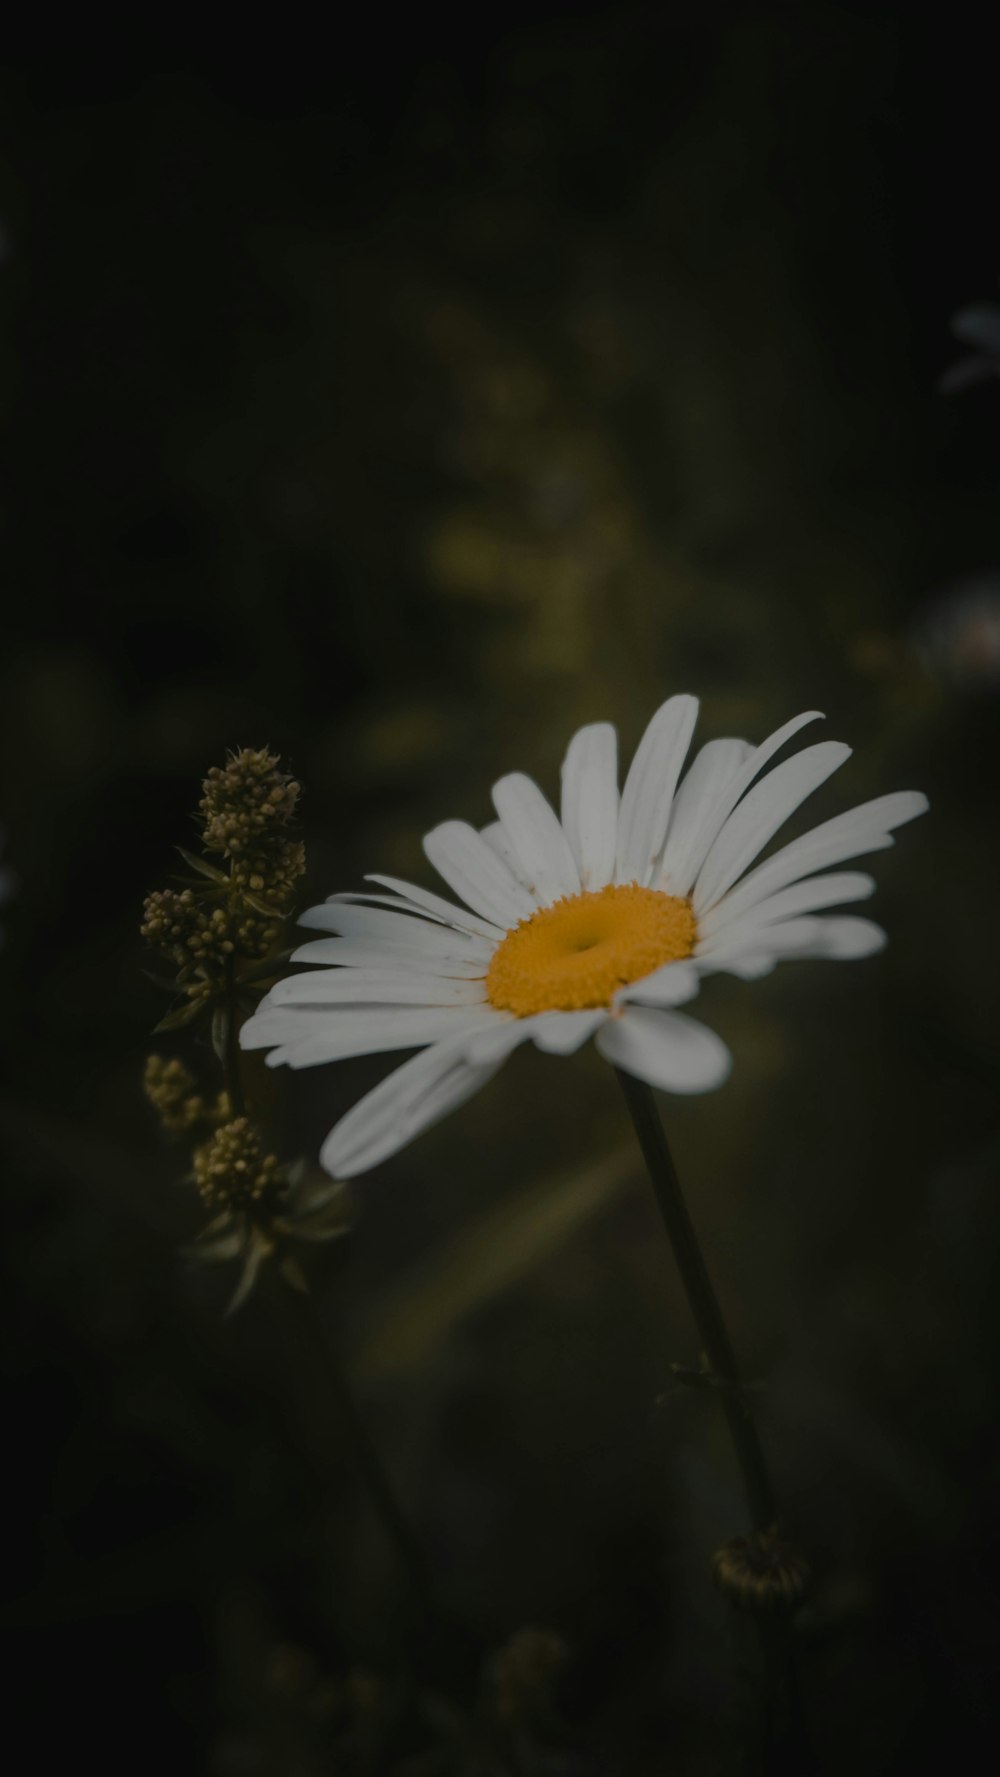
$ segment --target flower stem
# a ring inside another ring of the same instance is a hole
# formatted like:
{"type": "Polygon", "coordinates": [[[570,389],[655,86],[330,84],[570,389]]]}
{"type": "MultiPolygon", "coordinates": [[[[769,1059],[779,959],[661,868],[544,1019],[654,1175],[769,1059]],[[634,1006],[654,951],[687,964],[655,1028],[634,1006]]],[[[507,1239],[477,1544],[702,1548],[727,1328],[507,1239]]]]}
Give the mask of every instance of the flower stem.
{"type": "MultiPolygon", "coordinates": [[[[376,1448],[371,1439],[338,1356],[327,1337],[311,1296],[280,1273],[286,1300],[304,1338],[313,1349],[335,1409],[345,1441],[350,1445],[355,1464],[385,1533],[411,1583],[413,1594],[424,1617],[432,1617],[429,1588],[422,1556],[393,1491],[376,1448]]],[[[226,974],[225,1027],[220,1048],[225,1085],[233,1117],[246,1115],[247,1105],[242,1080],[235,978],[231,959],[227,959],[226,974]]]]}
{"type": "Polygon", "coordinates": [[[235,974],[232,959],[227,957],[226,966],[225,1030],[221,1060],[223,1069],[225,1089],[229,1100],[231,1117],[245,1116],[246,1106],[241,1073],[241,1053],[239,1043],[239,1019],[236,998],[235,974]]]}
{"type": "Polygon", "coordinates": [[[757,1532],[768,1530],[778,1520],[774,1492],[757,1431],[746,1402],[733,1348],[681,1189],[679,1179],[650,1087],[622,1070],[616,1069],[692,1312],[711,1371],[721,1385],[718,1390],[741,1471],[753,1527],[757,1532]]]}
{"type": "Polygon", "coordinates": [[[390,1483],[338,1357],[326,1334],[311,1297],[289,1284],[284,1292],[306,1341],[311,1345],[331,1394],[344,1436],[387,1539],[409,1579],[414,1597],[423,1615],[429,1619],[433,1614],[429,1585],[423,1557],[390,1483]]]}

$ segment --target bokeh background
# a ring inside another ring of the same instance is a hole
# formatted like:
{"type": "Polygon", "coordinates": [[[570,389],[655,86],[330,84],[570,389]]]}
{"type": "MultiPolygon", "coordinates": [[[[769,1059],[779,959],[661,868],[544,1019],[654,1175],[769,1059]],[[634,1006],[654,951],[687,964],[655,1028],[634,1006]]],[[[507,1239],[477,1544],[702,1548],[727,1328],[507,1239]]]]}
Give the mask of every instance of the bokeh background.
{"type": "MultiPolygon", "coordinates": [[[[791,964],[753,987],[719,977],[700,1003],[737,1055],[733,1080],[716,1098],[664,1104],[674,1147],[748,1374],[789,1520],[817,1575],[799,1630],[807,1708],[829,1772],[954,1770],[995,1715],[998,1466],[996,781],[1000,674],[1000,391],[995,380],[948,397],[937,382],[964,351],[948,330],[955,309],[997,296],[995,70],[971,13],[807,2],[796,6],[510,7],[461,21],[427,12],[173,38],[148,26],[9,46],[0,75],[0,384],[5,415],[1,810],[8,881],[2,970],[8,1346],[6,1623],[36,1767],[53,1770],[71,1744],[111,1772],[160,1767],[227,1777],[495,1768],[453,1742],[481,1660],[527,1624],[559,1636],[566,1650],[546,1771],[733,1771],[741,1651],[706,1574],[711,1549],[743,1524],[731,1458],[712,1399],[671,1389],[670,1361],[697,1362],[696,1342],[608,1071],[519,1053],[482,1096],[354,1189],[354,1234],[309,1262],[314,1291],[430,1560],[455,1638],[431,1703],[393,1751],[376,1747],[408,1643],[398,1579],[328,1416],[320,1378],[256,1299],[224,1321],[231,1280],[178,1257],[202,1218],[139,1090],[161,1001],[136,932],[144,893],[169,881],[205,771],[235,745],[273,745],[303,782],[308,902],[382,868],[429,882],[419,836],[449,814],[485,821],[493,777],[522,767],[553,793],[567,736],[580,721],[612,717],[628,749],[663,696],[687,688],[703,697],[702,733],[763,735],[797,709],[820,706],[856,755],[816,802],[816,819],[891,788],[926,788],[933,811],[875,863],[889,951],[862,965],[791,964]]],[[[281,1109],[283,1152],[313,1154],[333,1119],[388,1066],[383,1058],[295,1077],[281,1109]]]]}

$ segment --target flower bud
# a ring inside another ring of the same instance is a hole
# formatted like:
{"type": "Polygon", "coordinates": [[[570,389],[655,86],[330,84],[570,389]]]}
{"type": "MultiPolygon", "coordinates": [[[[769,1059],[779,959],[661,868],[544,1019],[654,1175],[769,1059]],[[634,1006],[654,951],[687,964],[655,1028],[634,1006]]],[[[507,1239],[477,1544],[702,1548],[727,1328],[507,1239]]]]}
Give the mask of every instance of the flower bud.
{"type": "Polygon", "coordinates": [[[804,1596],[810,1577],[809,1566],[792,1546],[779,1537],[775,1527],[731,1540],[716,1551],[712,1561],[713,1578],[717,1586],[738,1607],[759,1613],[794,1609],[804,1596]]]}
{"type": "Polygon", "coordinates": [[[221,1126],[208,1142],[196,1149],[193,1159],[195,1180],[203,1200],[210,1209],[230,1212],[243,1211],[265,1206],[282,1192],[284,1183],[280,1162],[274,1154],[265,1154],[259,1133],[247,1117],[240,1117],[221,1126]]]}
{"type": "Polygon", "coordinates": [[[150,894],[145,901],[141,934],[146,941],[174,962],[182,979],[198,967],[206,965],[221,970],[235,949],[228,912],[221,904],[207,905],[190,888],[180,890],[161,890],[150,894]]]}
{"type": "Polygon", "coordinates": [[[203,821],[203,840],[206,848],[236,858],[260,849],[291,821],[300,792],[300,785],[287,773],[280,770],[278,758],[267,750],[243,749],[230,757],[225,767],[212,767],[204,781],[200,811],[203,821]]]}

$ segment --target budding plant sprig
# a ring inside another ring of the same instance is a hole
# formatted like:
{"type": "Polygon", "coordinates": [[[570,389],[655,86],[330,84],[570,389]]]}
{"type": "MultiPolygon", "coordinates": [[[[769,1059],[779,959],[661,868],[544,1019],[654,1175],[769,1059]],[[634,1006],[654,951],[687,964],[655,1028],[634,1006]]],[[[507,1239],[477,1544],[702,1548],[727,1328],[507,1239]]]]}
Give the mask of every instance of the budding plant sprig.
{"type": "Polygon", "coordinates": [[[227,1312],[232,1313],[246,1300],[268,1261],[298,1322],[298,1337],[311,1347],[313,1369],[321,1379],[324,1401],[337,1417],[338,1441],[351,1447],[356,1467],[425,1618],[430,1618],[429,1590],[422,1558],[336,1354],[329,1343],[292,1247],[295,1241],[324,1242],[346,1235],[349,1225],[343,1184],[311,1171],[303,1160],[285,1164],[269,1149],[244,1087],[238,1038],[240,1024],[291,953],[280,945],[305,863],[303,843],[290,830],[301,788],[268,750],[243,749],[206,776],[199,808],[200,852],[177,848],[193,875],[176,887],[151,894],[145,903],[142,935],[173,966],[174,976],[159,983],[174,995],[174,1004],[157,1027],[158,1032],[178,1030],[210,1017],[212,1046],[222,1081],[206,1087],[180,1058],[148,1057],[143,1086],[167,1134],[195,1138],[190,1176],[212,1217],[190,1251],[198,1261],[241,1261],[241,1275],[227,1312]]]}
{"type": "Polygon", "coordinates": [[[200,850],[177,849],[192,874],[146,898],[142,936],[172,967],[170,978],[155,977],[173,995],[174,1003],[155,1029],[171,1032],[210,1018],[212,1047],[223,1078],[218,1088],[204,1085],[180,1058],[148,1057],[144,1079],[145,1092],[168,1134],[196,1138],[190,1176],[212,1217],[191,1252],[205,1262],[239,1260],[243,1269],[229,1312],[246,1300],[265,1260],[274,1259],[285,1281],[300,1291],[307,1286],[289,1243],[336,1239],[348,1230],[343,1187],[311,1172],[302,1161],[284,1165],[268,1148],[248,1105],[240,1068],[238,1026],[290,953],[280,945],[305,863],[304,847],[291,828],[301,788],[268,750],[242,749],[206,776],[198,812],[200,850]]]}

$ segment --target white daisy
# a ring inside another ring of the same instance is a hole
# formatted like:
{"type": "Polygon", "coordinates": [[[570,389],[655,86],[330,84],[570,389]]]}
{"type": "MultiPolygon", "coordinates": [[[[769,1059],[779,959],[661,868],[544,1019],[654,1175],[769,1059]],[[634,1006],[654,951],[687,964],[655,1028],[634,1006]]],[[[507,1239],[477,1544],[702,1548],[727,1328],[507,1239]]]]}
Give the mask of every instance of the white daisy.
{"type": "Polygon", "coordinates": [[[850,748],[833,740],[812,745],[761,776],[777,749],[820,713],[798,715],[756,748],[738,738],[708,741],[680,780],[697,717],[697,699],[678,694],[652,717],[619,793],[615,728],[603,722],[583,728],[572,738],[562,769],[561,819],[532,780],[518,772],[502,778],[492,790],[498,820],[480,830],[448,820],[424,837],[425,854],[464,906],[384,874],[368,877],[384,891],[335,896],[304,914],[301,923],[328,934],[299,948],[292,959],[320,968],[278,981],[241,1031],[244,1048],[271,1048],[268,1063],[303,1067],[370,1052],[421,1049],[343,1116],[323,1145],[322,1164],[336,1177],[357,1175],[384,1160],[484,1085],[518,1044],[529,1038],[544,1051],[569,1055],[592,1036],[605,1059],[651,1085],[678,1093],[706,1092],[724,1083],[732,1061],[719,1036],[676,1009],[696,996],[701,975],[721,970],[754,980],[788,957],[858,958],[882,948],[886,934],[868,920],[820,912],[869,896],[875,885],[870,875],[829,868],[892,845],[891,831],[928,807],[919,791],[886,795],[827,821],[751,868],[785,820],[849,757],[850,748]]]}

